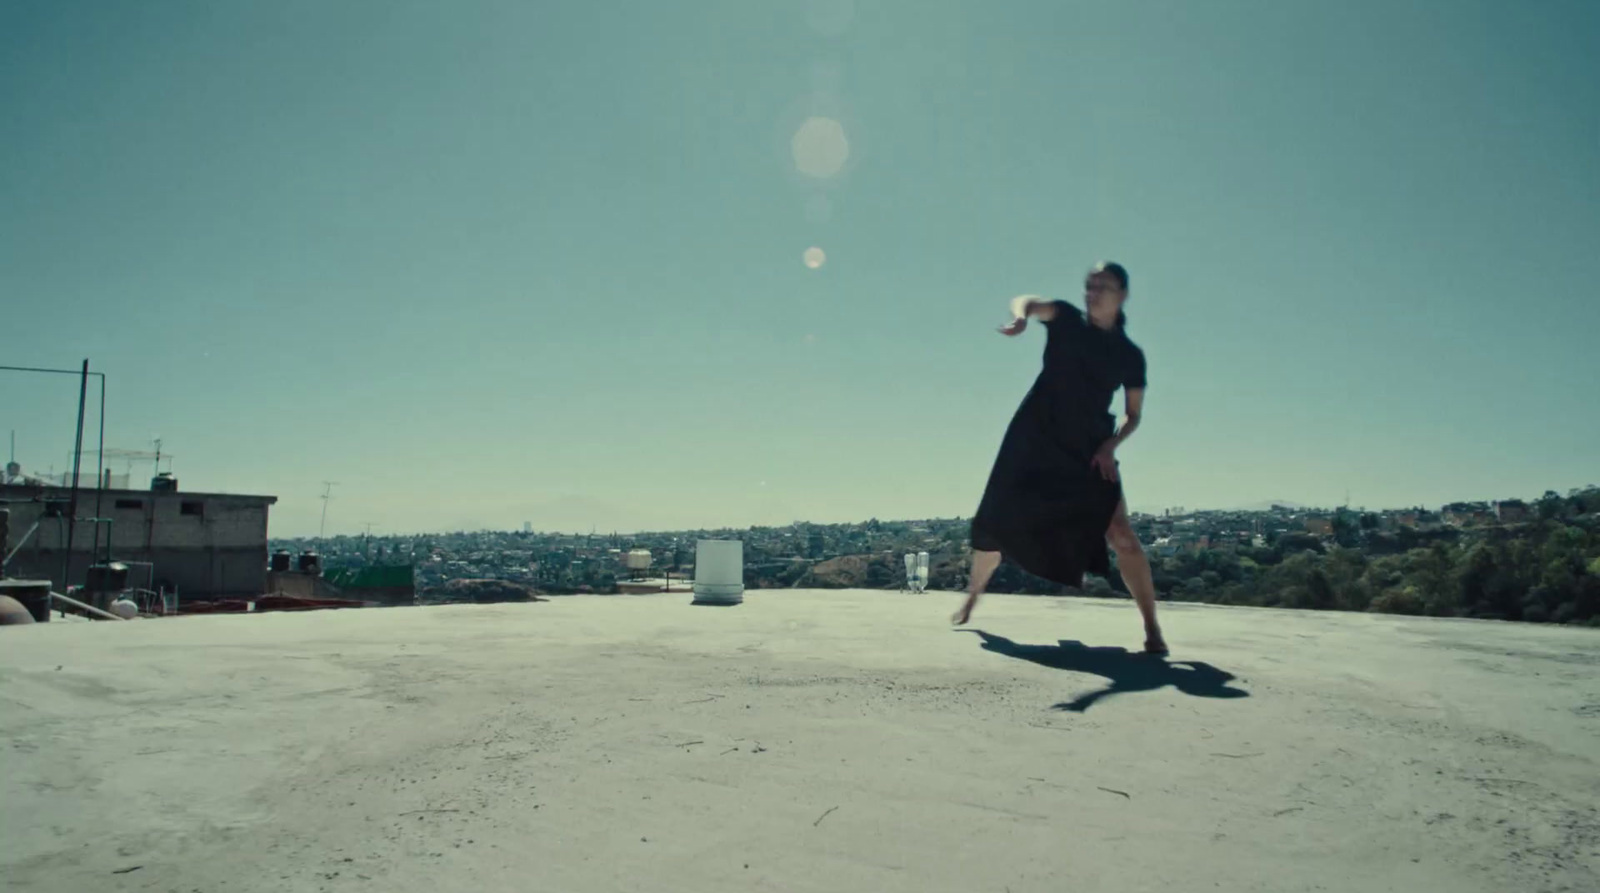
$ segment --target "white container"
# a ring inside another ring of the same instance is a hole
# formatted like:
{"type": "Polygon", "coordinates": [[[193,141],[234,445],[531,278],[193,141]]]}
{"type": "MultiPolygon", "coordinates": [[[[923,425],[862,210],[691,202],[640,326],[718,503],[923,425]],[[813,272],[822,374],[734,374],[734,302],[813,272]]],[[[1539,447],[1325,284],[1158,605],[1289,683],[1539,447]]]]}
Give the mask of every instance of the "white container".
{"type": "Polygon", "coordinates": [[[930,576],[930,556],[928,552],[922,551],[916,555],[916,568],[917,592],[926,591],[930,576]]]}
{"type": "Polygon", "coordinates": [[[732,605],[741,603],[744,589],[743,545],[740,540],[699,540],[697,544],[695,567],[694,604],[732,605]]]}
{"type": "Polygon", "coordinates": [[[912,591],[916,591],[917,577],[917,561],[915,553],[906,553],[904,556],[904,561],[906,577],[906,588],[912,591]]]}

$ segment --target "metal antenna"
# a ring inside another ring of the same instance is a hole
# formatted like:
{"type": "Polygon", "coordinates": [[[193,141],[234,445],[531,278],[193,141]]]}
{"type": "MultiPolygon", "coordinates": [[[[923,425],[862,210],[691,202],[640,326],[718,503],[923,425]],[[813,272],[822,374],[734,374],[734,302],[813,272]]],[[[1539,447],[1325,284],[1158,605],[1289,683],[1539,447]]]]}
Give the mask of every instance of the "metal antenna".
{"type": "Polygon", "coordinates": [[[332,498],[332,488],[340,482],[333,481],[323,481],[324,488],[324,492],[321,497],[323,504],[321,516],[321,522],[319,526],[318,547],[319,553],[322,548],[322,543],[325,532],[325,528],[328,503],[332,498]]]}

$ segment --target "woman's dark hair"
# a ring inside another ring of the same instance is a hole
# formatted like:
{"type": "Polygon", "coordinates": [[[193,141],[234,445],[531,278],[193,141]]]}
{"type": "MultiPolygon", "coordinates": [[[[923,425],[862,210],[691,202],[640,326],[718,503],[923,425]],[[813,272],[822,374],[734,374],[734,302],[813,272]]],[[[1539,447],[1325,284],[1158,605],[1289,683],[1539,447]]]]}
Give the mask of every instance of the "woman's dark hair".
{"type": "MultiPolygon", "coordinates": [[[[1095,266],[1092,271],[1093,274],[1106,274],[1116,280],[1120,289],[1126,292],[1129,287],[1129,275],[1125,267],[1118,263],[1109,261],[1102,261],[1095,266]]],[[[1125,327],[1127,322],[1126,314],[1120,311],[1117,323],[1118,327],[1125,327]]]]}
{"type": "Polygon", "coordinates": [[[1093,268],[1093,273],[1104,273],[1113,277],[1117,282],[1120,288],[1125,291],[1129,289],[1129,276],[1126,268],[1117,262],[1102,261],[1093,268]]]}

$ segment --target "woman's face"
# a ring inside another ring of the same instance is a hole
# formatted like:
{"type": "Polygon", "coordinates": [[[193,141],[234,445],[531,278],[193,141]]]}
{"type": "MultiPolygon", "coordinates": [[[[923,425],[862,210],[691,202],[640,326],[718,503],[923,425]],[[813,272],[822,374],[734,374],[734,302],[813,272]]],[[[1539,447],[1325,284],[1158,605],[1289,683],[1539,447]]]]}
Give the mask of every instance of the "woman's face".
{"type": "Polygon", "coordinates": [[[1126,294],[1114,276],[1105,272],[1093,272],[1085,280],[1085,304],[1091,315],[1102,318],[1113,315],[1120,310],[1126,294]]]}

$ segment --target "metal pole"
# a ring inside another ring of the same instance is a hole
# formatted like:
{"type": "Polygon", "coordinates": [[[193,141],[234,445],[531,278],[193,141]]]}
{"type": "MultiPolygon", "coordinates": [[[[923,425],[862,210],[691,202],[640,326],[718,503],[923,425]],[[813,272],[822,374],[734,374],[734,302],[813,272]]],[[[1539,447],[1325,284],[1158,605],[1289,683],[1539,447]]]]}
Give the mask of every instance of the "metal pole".
{"type": "Polygon", "coordinates": [[[84,613],[94,618],[105,620],[126,620],[124,618],[59,593],[51,592],[50,597],[52,603],[59,602],[84,613]]]}
{"type": "Polygon", "coordinates": [[[70,589],[70,571],[77,517],[83,429],[86,403],[89,359],[83,359],[80,380],[80,397],[77,421],[72,485],[70,492],[63,577],[63,589],[70,589]]]}
{"type": "MultiPolygon", "coordinates": [[[[80,370],[64,369],[56,369],[37,367],[31,367],[4,365],[0,367],[0,371],[11,371],[79,375],[83,374],[80,370]]],[[[89,375],[102,375],[104,373],[90,372],[89,375]]]]}
{"type": "MultiPolygon", "coordinates": [[[[97,454],[97,481],[95,515],[97,519],[103,517],[103,495],[106,483],[106,470],[104,466],[105,394],[105,377],[100,375],[99,438],[97,454]]],[[[97,523],[94,527],[94,544],[90,557],[98,555],[99,547],[100,527],[97,523]]],[[[109,564],[111,544],[110,536],[111,532],[108,526],[106,545],[106,559],[109,564]]]]}
{"type": "Polygon", "coordinates": [[[319,554],[323,551],[323,539],[325,532],[325,526],[328,502],[331,498],[332,488],[339,482],[328,481],[324,481],[325,491],[321,498],[323,502],[321,517],[321,521],[319,525],[319,534],[317,540],[317,550],[319,554]]]}
{"type": "MultiPolygon", "coordinates": [[[[70,510],[74,523],[66,533],[67,547],[66,563],[63,578],[63,587],[67,585],[67,577],[70,573],[71,547],[76,519],[78,479],[81,470],[82,438],[82,429],[85,412],[87,376],[93,375],[99,378],[101,390],[100,442],[97,461],[103,465],[105,373],[89,372],[89,361],[85,358],[80,369],[76,370],[7,365],[0,365],[0,371],[7,371],[78,375],[80,379],[80,400],[78,424],[75,436],[76,443],[73,461],[73,478],[70,510]]],[[[101,514],[98,495],[96,516],[101,514]]],[[[12,447],[14,453],[14,431],[12,447]]],[[[108,556],[110,546],[108,537],[108,556]]],[[[97,478],[101,474],[97,469],[97,478]]],[[[98,527],[95,533],[98,539],[98,527]]]]}

